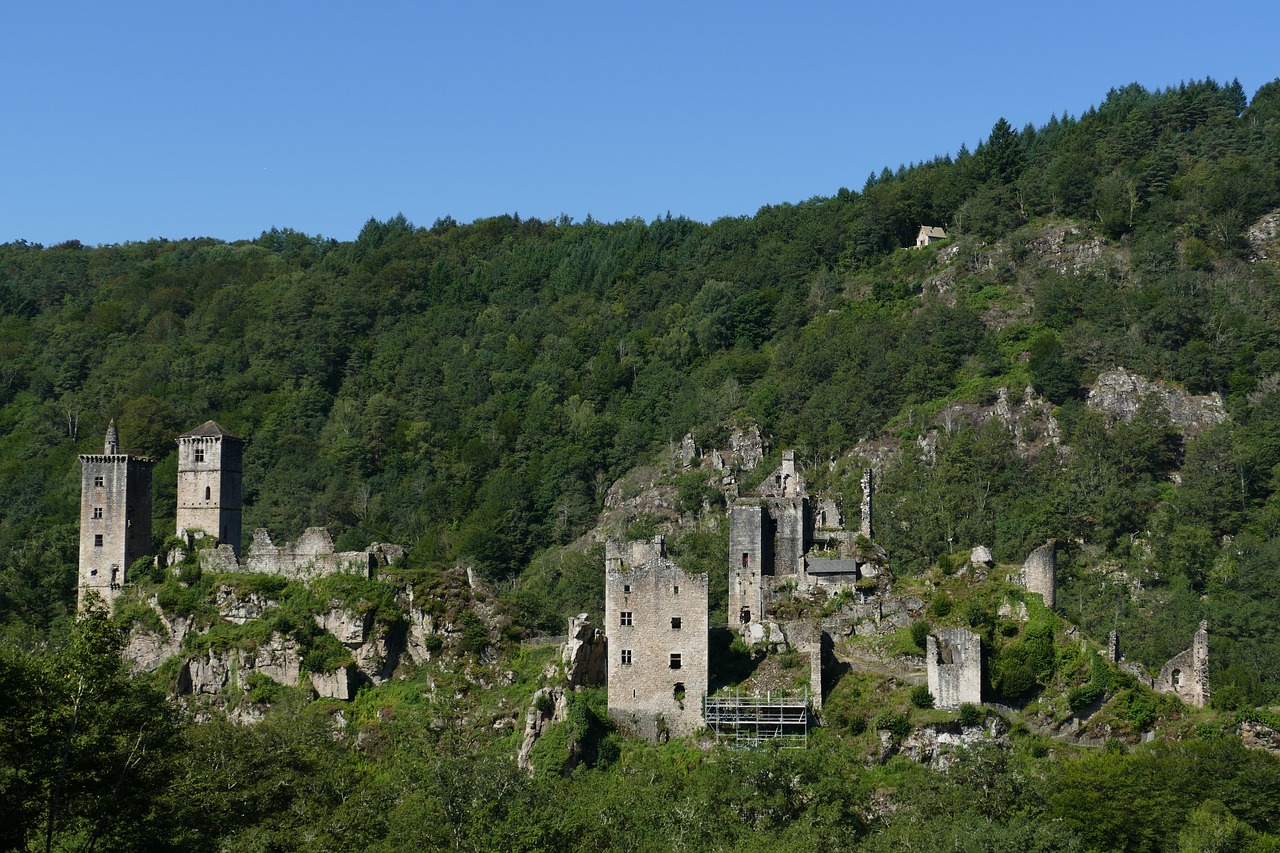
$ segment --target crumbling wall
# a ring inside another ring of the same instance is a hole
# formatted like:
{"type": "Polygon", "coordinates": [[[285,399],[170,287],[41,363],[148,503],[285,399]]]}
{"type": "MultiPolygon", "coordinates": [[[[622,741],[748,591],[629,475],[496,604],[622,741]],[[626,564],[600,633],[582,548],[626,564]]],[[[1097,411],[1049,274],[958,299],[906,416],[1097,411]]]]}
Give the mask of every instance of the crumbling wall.
{"type": "Polygon", "coordinates": [[[1056,603],[1056,540],[1052,540],[1032,551],[1025,561],[1021,575],[1021,584],[1028,592],[1041,594],[1045,605],[1052,609],[1056,603]]]}
{"type": "Polygon", "coordinates": [[[359,574],[368,577],[372,577],[377,565],[387,565],[391,558],[385,549],[392,546],[376,546],[382,550],[369,549],[355,552],[336,552],[333,541],[327,529],[322,527],[313,527],[307,529],[298,540],[277,545],[273,543],[268,532],[260,528],[255,531],[248,555],[240,566],[240,571],[275,574],[297,580],[307,580],[339,573],[359,574]]]}
{"type": "Polygon", "coordinates": [[[964,628],[940,628],[928,636],[926,653],[928,689],[934,697],[936,707],[946,709],[957,709],[964,703],[981,704],[981,643],[979,635],[964,628]]]}
{"type": "Polygon", "coordinates": [[[1208,645],[1207,622],[1202,621],[1193,638],[1192,646],[1166,663],[1152,685],[1157,692],[1176,695],[1184,702],[1195,707],[1205,707],[1210,697],[1208,670],[1208,645]]]}

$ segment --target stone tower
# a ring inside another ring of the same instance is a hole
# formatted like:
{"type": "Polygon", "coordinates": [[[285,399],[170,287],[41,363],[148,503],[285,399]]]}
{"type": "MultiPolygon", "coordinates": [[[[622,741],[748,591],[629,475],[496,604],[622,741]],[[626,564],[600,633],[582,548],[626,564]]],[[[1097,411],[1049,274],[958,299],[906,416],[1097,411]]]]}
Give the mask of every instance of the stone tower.
{"type": "Polygon", "coordinates": [[[661,739],[664,731],[675,736],[688,736],[703,726],[702,703],[709,689],[708,576],[687,574],[667,556],[662,536],[652,542],[606,543],[605,625],[608,654],[607,694],[610,715],[646,738],[661,739]]]}
{"type": "Polygon", "coordinates": [[[1034,550],[1025,561],[1021,575],[1021,584],[1028,592],[1041,594],[1046,607],[1053,609],[1056,603],[1056,540],[1050,539],[1047,543],[1034,550]]]}
{"type": "Polygon", "coordinates": [[[242,483],[243,440],[211,420],[177,438],[179,449],[176,524],[178,536],[197,535],[197,531],[217,538],[220,543],[230,544],[239,559],[241,548],[242,483]]]}
{"type": "Polygon", "coordinates": [[[151,542],[151,483],[153,459],[121,452],[117,430],[113,420],[107,430],[102,454],[81,454],[82,484],[78,586],[78,607],[84,608],[88,592],[96,592],[110,607],[127,580],[129,564],[149,553],[151,542]]]}

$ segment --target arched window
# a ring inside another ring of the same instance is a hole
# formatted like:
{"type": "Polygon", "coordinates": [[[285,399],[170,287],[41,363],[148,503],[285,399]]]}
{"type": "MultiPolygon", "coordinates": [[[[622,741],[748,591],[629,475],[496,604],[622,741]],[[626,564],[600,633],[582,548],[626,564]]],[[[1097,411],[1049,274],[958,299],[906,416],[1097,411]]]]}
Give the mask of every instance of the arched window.
{"type": "Polygon", "coordinates": [[[211,487],[206,486],[205,491],[205,500],[207,501],[211,499],[211,487]]]}

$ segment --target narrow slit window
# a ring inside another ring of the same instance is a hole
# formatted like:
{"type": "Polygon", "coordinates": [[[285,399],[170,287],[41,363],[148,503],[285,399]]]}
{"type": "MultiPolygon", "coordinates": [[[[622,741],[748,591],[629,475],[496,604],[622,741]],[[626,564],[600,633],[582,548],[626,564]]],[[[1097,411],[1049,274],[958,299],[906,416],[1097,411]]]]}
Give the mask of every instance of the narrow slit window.
{"type": "Polygon", "coordinates": [[[679,586],[673,586],[673,596],[678,596],[680,591],[680,590],[679,586]]]}
{"type": "Polygon", "coordinates": [[[205,500],[207,501],[211,499],[211,487],[206,486],[205,491],[205,500]]]}
{"type": "Polygon", "coordinates": [[[749,552],[742,552],[742,567],[746,569],[749,565],[749,552]]]}

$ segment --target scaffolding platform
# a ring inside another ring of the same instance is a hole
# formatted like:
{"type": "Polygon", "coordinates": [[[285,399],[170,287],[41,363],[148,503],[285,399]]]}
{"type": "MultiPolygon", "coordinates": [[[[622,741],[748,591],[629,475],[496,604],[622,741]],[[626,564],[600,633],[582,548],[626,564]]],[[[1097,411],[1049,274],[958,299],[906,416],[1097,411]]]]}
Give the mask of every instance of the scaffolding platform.
{"type": "Polygon", "coordinates": [[[727,743],[736,747],[754,747],[768,741],[777,741],[782,748],[806,748],[809,723],[808,692],[807,687],[800,696],[767,694],[763,696],[735,694],[703,698],[703,716],[707,726],[715,735],[717,743],[727,743]]]}

